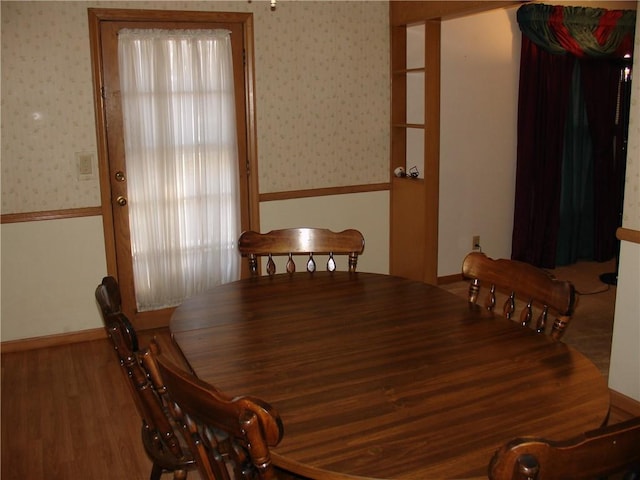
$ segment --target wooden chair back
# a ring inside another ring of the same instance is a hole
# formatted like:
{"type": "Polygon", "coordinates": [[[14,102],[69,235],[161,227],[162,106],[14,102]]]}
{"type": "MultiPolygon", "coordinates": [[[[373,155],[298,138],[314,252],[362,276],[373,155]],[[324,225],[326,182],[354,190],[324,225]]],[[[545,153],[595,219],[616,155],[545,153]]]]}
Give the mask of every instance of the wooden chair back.
{"type": "Polygon", "coordinates": [[[576,304],[575,289],[571,282],[554,279],[543,270],[526,263],[507,259],[494,260],[479,252],[472,252],[464,258],[462,270],[463,277],[470,280],[469,293],[469,306],[476,307],[483,288],[485,292],[484,308],[492,313],[496,303],[496,292],[500,291],[507,295],[502,311],[506,318],[517,320],[524,326],[529,326],[535,316],[535,330],[540,333],[546,333],[549,314],[556,315],[550,330],[551,337],[558,340],[562,337],[573,315],[576,304]],[[520,314],[516,313],[517,301],[522,307],[520,314]],[[537,308],[539,313],[533,314],[537,308]]]}
{"type": "Polygon", "coordinates": [[[239,250],[241,254],[249,258],[249,268],[252,275],[258,275],[258,261],[260,256],[268,256],[266,269],[269,275],[274,275],[276,271],[276,266],[272,256],[288,256],[286,267],[287,273],[293,273],[297,270],[293,255],[307,255],[306,270],[313,273],[316,269],[316,265],[313,255],[328,255],[327,266],[327,271],[335,271],[337,266],[333,255],[348,255],[348,269],[351,273],[356,271],[358,257],[364,250],[364,237],[359,231],[352,229],[345,230],[341,232],[334,232],[327,229],[311,228],[294,228],[290,229],[273,230],[267,233],[261,233],[253,231],[244,231],[239,238],[239,250]]]}
{"type": "Polygon", "coordinates": [[[105,330],[118,354],[121,362],[123,361],[122,352],[117,351],[118,346],[111,335],[117,335],[124,344],[124,347],[131,353],[137,352],[139,347],[136,331],[127,317],[123,315],[118,315],[121,311],[121,295],[118,284],[114,277],[108,276],[103,278],[101,284],[98,285],[95,291],[95,298],[100,308],[105,330]]]}
{"type": "MultiPolygon", "coordinates": [[[[283,424],[278,414],[270,405],[256,398],[244,397],[231,398],[189,373],[179,368],[166,357],[161,354],[156,356],[157,347],[153,343],[143,360],[147,365],[156,364],[159,375],[151,377],[158,380],[166,390],[170,401],[170,408],[177,422],[181,424],[184,434],[202,478],[206,480],[251,479],[272,480],[277,478],[276,470],[271,461],[269,449],[279,443],[283,435],[283,424]]],[[[148,365],[148,370],[152,371],[154,367],[148,365]]]]}
{"type": "Polygon", "coordinates": [[[615,473],[626,473],[625,479],[640,479],[640,416],[627,421],[588,432],[579,437],[569,441],[559,442],[535,438],[520,438],[509,442],[495,453],[489,465],[489,479],[494,480],[574,480],[604,478],[615,473]]]}
{"type": "Polygon", "coordinates": [[[118,283],[114,277],[110,276],[106,276],[102,280],[101,284],[96,289],[95,296],[101,310],[102,316],[105,317],[111,314],[121,312],[121,295],[118,283]]]}
{"type": "Polygon", "coordinates": [[[128,319],[119,309],[119,301],[120,295],[118,285],[113,277],[105,277],[96,290],[95,296],[101,310],[105,329],[115,351],[122,371],[142,421],[142,441],[146,452],[153,463],[150,480],[159,480],[164,472],[174,472],[174,479],[186,479],[188,470],[195,467],[193,460],[180,444],[180,433],[172,419],[166,412],[166,401],[150,382],[148,373],[139,361],[138,338],[135,330],[128,319]]]}

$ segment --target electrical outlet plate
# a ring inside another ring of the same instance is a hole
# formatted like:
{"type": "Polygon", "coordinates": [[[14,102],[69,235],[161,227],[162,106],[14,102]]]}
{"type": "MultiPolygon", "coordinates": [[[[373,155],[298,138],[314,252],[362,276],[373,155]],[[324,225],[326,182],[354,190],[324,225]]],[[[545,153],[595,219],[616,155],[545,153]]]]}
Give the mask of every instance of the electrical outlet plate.
{"type": "Polygon", "coordinates": [[[478,235],[474,235],[472,238],[472,250],[476,251],[480,250],[480,236],[478,235]]]}

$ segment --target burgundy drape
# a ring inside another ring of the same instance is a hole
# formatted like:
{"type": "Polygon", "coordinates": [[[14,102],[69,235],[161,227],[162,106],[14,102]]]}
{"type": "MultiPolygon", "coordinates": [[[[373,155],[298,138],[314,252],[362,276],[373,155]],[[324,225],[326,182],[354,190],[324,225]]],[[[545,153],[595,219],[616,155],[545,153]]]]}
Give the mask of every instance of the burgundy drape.
{"type": "Polygon", "coordinates": [[[571,55],[552,55],[524,36],[522,40],[519,105],[516,183],[516,195],[512,244],[512,258],[552,269],[555,265],[560,199],[563,144],[566,118],[571,85],[571,77],[575,60],[571,55]]]}
{"type": "Polygon", "coordinates": [[[605,261],[611,259],[616,253],[617,243],[615,232],[620,223],[620,214],[623,185],[625,154],[621,140],[614,146],[612,138],[622,139],[621,132],[617,132],[616,117],[618,96],[613,94],[603,95],[603,92],[617,93],[620,83],[620,74],[623,67],[623,63],[615,59],[607,60],[582,59],[581,64],[583,90],[593,146],[594,166],[594,208],[594,261],[605,261]]]}
{"type": "Polygon", "coordinates": [[[563,7],[540,4],[531,4],[520,7],[517,20],[523,33],[521,56],[515,210],[512,240],[512,258],[546,268],[555,268],[558,238],[562,176],[563,149],[568,105],[571,93],[571,77],[576,62],[580,61],[583,89],[594,153],[594,200],[596,204],[595,217],[594,260],[603,261],[612,258],[616,251],[615,231],[618,225],[623,184],[620,180],[626,158],[619,142],[615,153],[613,145],[616,105],[620,80],[621,58],[625,53],[631,53],[635,15],[633,11],[611,11],[579,7],[563,7]]]}

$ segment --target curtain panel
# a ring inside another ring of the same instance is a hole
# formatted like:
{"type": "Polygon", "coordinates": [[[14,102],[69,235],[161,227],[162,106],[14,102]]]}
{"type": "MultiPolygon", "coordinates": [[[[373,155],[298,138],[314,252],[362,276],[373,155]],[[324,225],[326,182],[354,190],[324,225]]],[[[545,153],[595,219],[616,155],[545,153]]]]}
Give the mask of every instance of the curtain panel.
{"type": "Polygon", "coordinates": [[[631,53],[635,28],[635,11],[610,11],[602,9],[531,4],[520,7],[517,17],[523,35],[522,42],[519,97],[516,190],[512,247],[512,258],[546,268],[555,268],[559,255],[566,258],[561,264],[574,263],[576,254],[561,246],[558,254],[558,242],[561,222],[571,244],[577,244],[575,236],[585,236],[584,218],[576,214],[577,204],[594,203],[593,221],[596,238],[587,241],[594,246],[593,259],[604,261],[615,255],[615,231],[618,205],[612,194],[619,189],[610,166],[615,163],[614,141],[619,78],[622,58],[631,53]],[[587,166],[572,169],[585,178],[591,178],[594,200],[587,203],[580,189],[563,189],[568,183],[585,180],[564,178],[572,164],[587,166]],[[583,98],[588,116],[588,122],[581,135],[569,129],[575,117],[575,98],[583,98]],[[584,158],[584,152],[593,151],[593,161],[584,158]],[[590,168],[594,171],[585,176],[584,168],[590,168]],[[566,221],[577,223],[567,229],[566,221]]]}
{"type": "Polygon", "coordinates": [[[186,298],[217,285],[238,279],[240,274],[240,258],[235,247],[240,232],[237,136],[236,130],[233,73],[230,32],[226,30],[184,30],[122,29],[119,34],[119,56],[124,127],[124,142],[128,183],[128,203],[137,309],[142,312],[178,305],[186,298]]]}

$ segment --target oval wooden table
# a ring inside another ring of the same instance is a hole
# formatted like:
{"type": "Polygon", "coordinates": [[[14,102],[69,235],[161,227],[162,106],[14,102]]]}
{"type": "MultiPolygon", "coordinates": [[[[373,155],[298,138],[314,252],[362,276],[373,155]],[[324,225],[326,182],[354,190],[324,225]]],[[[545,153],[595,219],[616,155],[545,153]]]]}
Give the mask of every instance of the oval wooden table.
{"type": "Polygon", "coordinates": [[[248,279],[220,286],[184,302],[175,312],[169,325],[175,340],[198,376],[232,395],[257,395],[278,409],[285,426],[284,439],[272,452],[275,465],[317,479],[375,478],[380,479],[410,479],[486,477],[488,462],[496,449],[513,436],[532,435],[563,439],[600,426],[608,416],[609,394],[606,381],[594,364],[576,350],[497,316],[492,318],[469,309],[467,301],[436,287],[387,275],[338,272],[301,273],[248,279]]]}

